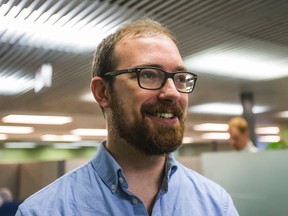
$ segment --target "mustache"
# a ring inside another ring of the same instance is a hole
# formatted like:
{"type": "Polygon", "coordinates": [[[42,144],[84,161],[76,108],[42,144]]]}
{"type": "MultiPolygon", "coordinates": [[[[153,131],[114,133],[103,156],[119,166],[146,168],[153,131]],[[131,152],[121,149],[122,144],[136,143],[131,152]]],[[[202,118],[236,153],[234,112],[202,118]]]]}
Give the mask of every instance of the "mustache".
{"type": "Polygon", "coordinates": [[[146,104],[142,105],[141,110],[142,115],[147,113],[151,115],[153,115],[156,113],[171,113],[171,112],[180,119],[183,119],[184,115],[183,109],[175,104],[169,105],[166,103],[158,102],[160,103],[154,104],[146,104]]]}

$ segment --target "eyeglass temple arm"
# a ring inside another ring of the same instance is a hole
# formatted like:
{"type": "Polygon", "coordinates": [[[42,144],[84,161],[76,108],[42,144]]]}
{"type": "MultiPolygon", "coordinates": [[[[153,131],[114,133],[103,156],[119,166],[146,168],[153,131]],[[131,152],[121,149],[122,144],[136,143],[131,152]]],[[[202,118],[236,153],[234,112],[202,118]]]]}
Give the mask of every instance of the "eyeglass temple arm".
{"type": "Polygon", "coordinates": [[[102,75],[103,77],[107,76],[111,76],[114,77],[118,75],[126,73],[130,73],[135,72],[135,69],[128,69],[124,70],[120,70],[109,72],[106,73],[102,75]]]}

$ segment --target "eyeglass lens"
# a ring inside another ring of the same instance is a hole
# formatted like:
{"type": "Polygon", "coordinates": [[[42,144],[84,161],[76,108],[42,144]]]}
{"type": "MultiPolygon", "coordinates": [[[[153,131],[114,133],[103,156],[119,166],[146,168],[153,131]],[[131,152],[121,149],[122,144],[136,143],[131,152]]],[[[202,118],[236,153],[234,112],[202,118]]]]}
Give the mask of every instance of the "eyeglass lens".
{"type": "MultiPolygon", "coordinates": [[[[139,73],[139,83],[141,87],[148,89],[157,89],[161,88],[165,84],[167,75],[165,74],[168,72],[161,71],[163,70],[148,68],[142,68],[139,73]]],[[[192,74],[185,72],[178,72],[174,74],[173,80],[176,87],[178,91],[183,92],[191,92],[193,89],[195,81],[194,78],[193,74],[192,74]]]]}

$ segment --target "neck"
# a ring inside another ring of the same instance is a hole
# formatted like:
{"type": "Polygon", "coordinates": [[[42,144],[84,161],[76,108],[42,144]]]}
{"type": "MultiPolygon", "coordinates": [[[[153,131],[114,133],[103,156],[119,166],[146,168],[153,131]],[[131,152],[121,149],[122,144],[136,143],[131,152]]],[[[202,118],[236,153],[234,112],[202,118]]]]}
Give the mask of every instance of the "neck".
{"type": "Polygon", "coordinates": [[[165,171],[165,165],[166,157],[165,155],[157,156],[151,156],[141,152],[136,149],[130,144],[126,142],[121,138],[113,139],[108,138],[106,147],[113,157],[121,167],[128,182],[128,190],[133,193],[137,196],[142,200],[146,207],[148,212],[151,214],[152,210],[155,200],[160,188],[164,177],[165,171]]]}
{"type": "Polygon", "coordinates": [[[166,155],[148,155],[142,152],[137,149],[132,145],[128,143],[123,139],[119,137],[116,138],[112,137],[112,138],[108,136],[106,147],[107,149],[124,171],[129,171],[129,170],[133,171],[137,170],[138,171],[153,170],[158,168],[159,167],[164,168],[166,157],[166,155]]]}

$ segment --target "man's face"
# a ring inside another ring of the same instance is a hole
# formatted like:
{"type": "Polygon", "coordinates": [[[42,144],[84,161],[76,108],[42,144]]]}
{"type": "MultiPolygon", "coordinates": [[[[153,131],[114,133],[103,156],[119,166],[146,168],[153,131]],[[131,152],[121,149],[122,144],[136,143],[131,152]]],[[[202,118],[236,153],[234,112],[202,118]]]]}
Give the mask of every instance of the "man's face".
{"type": "MultiPolygon", "coordinates": [[[[177,91],[172,80],[169,78],[163,88],[158,90],[146,90],[139,87],[137,81],[137,76],[134,74],[123,74],[116,77],[113,84],[113,91],[111,94],[111,101],[112,127],[114,132],[118,133],[120,137],[140,151],[148,155],[159,155],[174,151],[181,145],[184,132],[184,124],[188,102],[188,95],[177,91]]],[[[118,70],[125,69],[134,68],[138,66],[156,66],[170,72],[173,72],[183,67],[183,61],[175,44],[168,37],[162,36],[149,36],[136,38],[123,38],[115,48],[116,55],[119,60],[118,70]]]]}
{"type": "Polygon", "coordinates": [[[230,137],[229,140],[230,144],[237,150],[240,150],[244,148],[249,140],[249,136],[248,132],[244,133],[241,133],[237,127],[231,127],[229,130],[230,137]]]}

